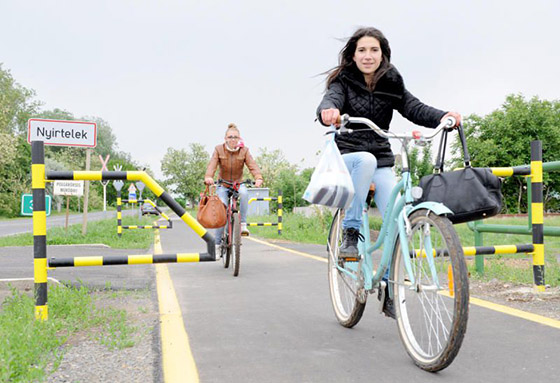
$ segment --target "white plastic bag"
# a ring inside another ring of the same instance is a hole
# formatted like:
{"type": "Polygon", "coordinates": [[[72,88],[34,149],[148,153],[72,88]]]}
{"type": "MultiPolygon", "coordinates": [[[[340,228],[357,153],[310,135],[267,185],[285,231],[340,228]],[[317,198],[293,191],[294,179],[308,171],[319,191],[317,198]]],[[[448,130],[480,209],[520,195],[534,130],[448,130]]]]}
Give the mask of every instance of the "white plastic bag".
{"type": "Polygon", "coordinates": [[[328,134],[328,137],[323,152],[313,173],[310,182],[303,195],[304,199],[311,203],[316,204],[345,209],[350,205],[355,193],[352,180],[347,168],[334,140],[334,133],[328,134]]]}

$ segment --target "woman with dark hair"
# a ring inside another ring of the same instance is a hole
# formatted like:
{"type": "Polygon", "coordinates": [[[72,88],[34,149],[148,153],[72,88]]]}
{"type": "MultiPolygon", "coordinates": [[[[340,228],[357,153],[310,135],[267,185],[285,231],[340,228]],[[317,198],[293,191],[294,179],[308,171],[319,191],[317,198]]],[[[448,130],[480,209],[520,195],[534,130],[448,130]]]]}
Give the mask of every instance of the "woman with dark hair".
{"type": "MultiPolygon", "coordinates": [[[[453,116],[460,124],[461,116],[455,112],[445,112],[422,103],[406,89],[402,76],[390,62],[391,54],[389,42],[380,30],[371,27],[358,29],[348,41],[339,54],[339,65],[328,72],[326,93],[317,110],[318,117],[323,126],[336,125],[341,114],[347,114],[353,117],[366,117],[384,130],[389,130],[394,110],[415,124],[434,129],[446,117],[453,116]]],[[[375,184],[375,202],[383,217],[391,192],[396,183],[396,178],[392,170],[394,163],[394,157],[388,140],[381,137],[367,127],[354,124],[350,126],[354,133],[337,135],[335,140],[352,178],[355,191],[355,195],[350,207],[346,210],[343,222],[343,243],[339,253],[341,257],[356,257],[358,253],[357,245],[360,234],[361,217],[371,182],[375,184]]],[[[392,302],[386,303],[392,307],[383,310],[389,316],[394,317],[392,302]]]]}

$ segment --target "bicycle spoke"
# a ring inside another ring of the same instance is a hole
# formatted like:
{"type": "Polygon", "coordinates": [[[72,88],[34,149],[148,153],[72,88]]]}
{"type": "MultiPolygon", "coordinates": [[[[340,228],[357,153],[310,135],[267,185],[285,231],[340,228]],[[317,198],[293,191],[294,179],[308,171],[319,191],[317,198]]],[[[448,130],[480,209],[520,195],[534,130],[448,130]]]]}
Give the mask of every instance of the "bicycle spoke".
{"type": "Polygon", "coordinates": [[[458,352],[465,332],[468,313],[468,279],[460,242],[450,222],[445,218],[420,210],[410,216],[412,233],[407,240],[410,253],[405,257],[412,257],[411,267],[416,282],[412,284],[407,279],[407,273],[404,263],[405,255],[401,253],[399,243],[395,251],[393,269],[393,277],[396,281],[394,286],[398,328],[407,351],[417,365],[428,371],[438,371],[448,366],[458,352]],[[448,287],[448,269],[451,265],[455,284],[455,293],[449,296],[443,294],[448,287]],[[454,274],[459,269],[459,274],[454,274]]]}
{"type": "Polygon", "coordinates": [[[340,262],[338,257],[338,253],[342,240],[342,218],[344,214],[344,210],[338,210],[333,220],[329,235],[329,239],[327,244],[328,260],[328,272],[331,300],[336,317],[340,324],[346,327],[351,327],[358,323],[363,313],[365,306],[365,302],[358,301],[359,282],[359,268],[355,270],[353,266],[348,266],[340,262]]]}

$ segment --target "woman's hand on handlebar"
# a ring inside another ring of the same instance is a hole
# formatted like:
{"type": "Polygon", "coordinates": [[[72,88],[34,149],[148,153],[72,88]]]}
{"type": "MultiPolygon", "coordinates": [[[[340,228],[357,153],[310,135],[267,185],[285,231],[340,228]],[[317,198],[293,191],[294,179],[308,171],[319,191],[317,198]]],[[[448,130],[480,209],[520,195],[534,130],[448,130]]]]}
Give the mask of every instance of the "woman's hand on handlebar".
{"type": "Polygon", "coordinates": [[[322,119],[324,125],[328,126],[332,125],[339,126],[340,116],[340,112],[338,109],[332,108],[328,108],[330,109],[323,109],[321,112],[321,121],[322,119]]]}
{"type": "Polygon", "coordinates": [[[260,188],[262,186],[263,182],[263,180],[261,179],[256,179],[255,183],[254,181],[254,185],[256,188],[260,188]]]}
{"type": "Polygon", "coordinates": [[[214,184],[214,182],[213,178],[209,177],[206,177],[204,181],[205,184],[210,186],[214,184]]]}
{"type": "Polygon", "coordinates": [[[453,117],[456,121],[456,124],[452,127],[454,128],[458,127],[461,123],[462,117],[458,112],[448,112],[442,117],[440,121],[443,122],[449,117],[453,117]]]}

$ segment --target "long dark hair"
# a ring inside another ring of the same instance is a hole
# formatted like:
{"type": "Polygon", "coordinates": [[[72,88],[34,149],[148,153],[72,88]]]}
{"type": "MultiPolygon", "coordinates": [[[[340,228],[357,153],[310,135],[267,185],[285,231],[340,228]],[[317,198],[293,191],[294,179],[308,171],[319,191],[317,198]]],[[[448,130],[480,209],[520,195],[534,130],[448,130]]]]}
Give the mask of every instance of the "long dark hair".
{"type": "Polygon", "coordinates": [[[328,76],[326,82],[327,89],[333,81],[344,69],[356,67],[356,65],[353,59],[355,53],[358,40],[365,36],[373,37],[379,41],[382,54],[382,61],[379,68],[375,71],[372,83],[367,85],[372,89],[373,89],[378,80],[390,67],[391,50],[387,39],[380,30],[372,27],[365,27],[357,30],[349,39],[339,54],[339,65],[327,72],[328,76]]]}

